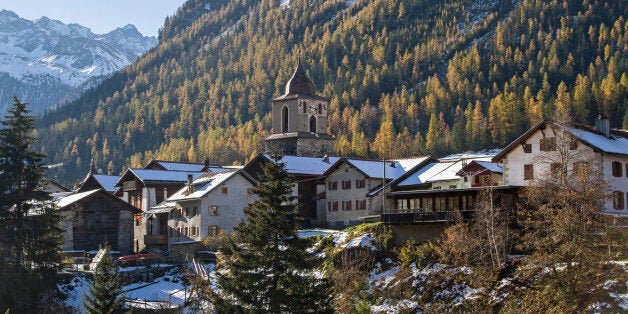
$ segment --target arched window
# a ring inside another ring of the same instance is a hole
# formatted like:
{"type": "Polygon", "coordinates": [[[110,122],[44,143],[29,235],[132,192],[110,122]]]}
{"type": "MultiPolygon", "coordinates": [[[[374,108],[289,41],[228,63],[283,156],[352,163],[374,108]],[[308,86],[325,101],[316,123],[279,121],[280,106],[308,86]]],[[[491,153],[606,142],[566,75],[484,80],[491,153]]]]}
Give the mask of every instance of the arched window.
{"type": "Polygon", "coordinates": [[[309,131],[311,131],[309,132],[316,133],[316,117],[314,116],[310,116],[310,121],[309,126],[310,124],[309,131]]]}
{"type": "Polygon", "coordinates": [[[284,106],[282,109],[282,128],[282,133],[284,133],[288,132],[288,110],[287,106],[284,106]]]}
{"type": "Polygon", "coordinates": [[[323,108],[322,103],[319,103],[318,106],[318,114],[320,115],[322,114],[322,110],[323,108]]]}

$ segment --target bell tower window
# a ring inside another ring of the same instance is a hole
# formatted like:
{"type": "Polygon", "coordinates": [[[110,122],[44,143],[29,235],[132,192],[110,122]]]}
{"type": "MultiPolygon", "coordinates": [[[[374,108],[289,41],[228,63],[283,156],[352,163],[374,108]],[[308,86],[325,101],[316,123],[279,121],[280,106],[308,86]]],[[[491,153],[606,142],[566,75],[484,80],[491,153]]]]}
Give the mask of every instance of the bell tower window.
{"type": "Polygon", "coordinates": [[[322,113],[322,103],[319,103],[318,106],[318,114],[321,115],[322,113]]]}
{"type": "Polygon", "coordinates": [[[316,117],[311,115],[309,123],[310,127],[309,126],[309,131],[313,133],[316,133],[316,117]]]}
{"type": "Polygon", "coordinates": [[[285,105],[282,109],[282,115],[281,113],[282,119],[282,129],[281,127],[282,133],[284,133],[288,132],[288,107],[286,106],[285,105]]]}

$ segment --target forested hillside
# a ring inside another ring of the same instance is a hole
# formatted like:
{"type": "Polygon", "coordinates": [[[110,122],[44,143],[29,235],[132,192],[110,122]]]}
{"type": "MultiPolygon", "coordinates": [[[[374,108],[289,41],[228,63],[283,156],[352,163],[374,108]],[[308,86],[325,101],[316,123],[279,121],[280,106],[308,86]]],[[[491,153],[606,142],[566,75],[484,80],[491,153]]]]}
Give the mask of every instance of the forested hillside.
{"type": "Polygon", "coordinates": [[[331,99],[328,133],[336,135],[336,153],[345,155],[399,157],[428,153],[437,156],[453,151],[504,146],[537,120],[551,116],[557,106],[568,109],[576,121],[590,123],[600,113],[607,113],[614,127],[628,127],[628,37],[627,9],[624,1],[543,1],[457,0],[439,1],[417,0],[260,0],[190,0],[165,22],[158,47],[77,100],[39,120],[39,137],[51,163],[66,163],[51,173],[63,182],[74,182],[86,171],[92,158],[99,168],[119,171],[124,167],[139,166],[151,158],[199,161],[206,158],[215,163],[243,163],[259,152],[270,129],[270,99],[280,95],[300,56],[319,93],[331,99]]]}

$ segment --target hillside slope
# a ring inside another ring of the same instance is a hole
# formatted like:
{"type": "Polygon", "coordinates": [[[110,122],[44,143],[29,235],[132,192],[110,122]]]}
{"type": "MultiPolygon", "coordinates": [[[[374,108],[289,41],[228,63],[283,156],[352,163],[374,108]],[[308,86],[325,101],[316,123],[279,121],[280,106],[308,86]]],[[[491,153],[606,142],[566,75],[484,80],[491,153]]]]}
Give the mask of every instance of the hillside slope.
{"type": "Polygon", "coordinates": [[[52,163],[65,162],[53,174],[66,183],[76,180],[87,168],[92,158],[101,169],[110,166],[117,171],[126,166],[138,166],[153,157],[181,160],[209,160],[218,163],[242,163],[261,150],[261,145],[270,128],[270,99],[280,94],[300,55],[319,93],[331,99],[329,133],[337,135],[336,148],[339,154],[366,156],[402,156],[429,153],[439,155],[452,151],[504,145],[530,125],[554,112],[556,98],[573,110],[578,121],[587,122],[600,112],[608,112],[616,127],[625,121],[627,86],[626,4],[620,0],[603,2],[560,1],[552,2],[525,0],[520,2],[477,0],[435,1],[413,0],[322,0],[262,1],[190,0],[182,6],[174,17],[167,19],[156,48],[79,99],[45,116],[39,123],[41,144],[52,163]]]}

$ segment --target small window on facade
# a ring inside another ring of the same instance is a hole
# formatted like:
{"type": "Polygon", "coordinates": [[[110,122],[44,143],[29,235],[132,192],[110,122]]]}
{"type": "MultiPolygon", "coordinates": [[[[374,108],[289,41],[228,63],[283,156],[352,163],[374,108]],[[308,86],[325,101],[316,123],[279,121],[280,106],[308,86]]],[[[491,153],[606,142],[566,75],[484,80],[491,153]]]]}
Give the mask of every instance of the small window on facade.
{"type": "Polygon", "coordinates": [[[219,226],[213,225],[208,227],[208,235],[212,236],[216,236],[218,234],[219,230],[219,226]]]}
{"type": "Polygon", "coordinates": [[[578,161],[573,163],[573,169],[574,175],[579,176],[586,176],[590,174],[590,165],[588,162],[582,161],[578,161]]]}
{"type": "Polygon", "coordinates": [[[533,165],[531,164],[525,164],[524,167],[524,180],[533,180],[534,178],[534,174],[533,165]]]}
{"type": "Polygon", "coordinates": [[[366,210],[366,200],[356,200],[356,209],[359,210],[366,210]]]}
{"type": "Polygon", "coordinates": [[[617,161],[613,161],[612,164],[612,175],[615,177],[621,177],[622,175],[622,163],[617,161]]]}
{"type": "Polygon", "coordinates": [[[185,209],[185,217],[188,218],[190,217],[190,209],[191,208],[187,207],[185,209]]]}
{"type": "Polygon", "coordinates": [[[623,210],[624,208],[624,193],[620,191],[615,191],[612,193],[613,203],[613,208],[617,210],[623,210]]]}
{"type": "Polygon", "coordinates": [[[342,204],[342,209],[343,211],[347,211],[351,210],[352,206],[351,205],[351,201],[343,201],[342,204]]]}
{"type": "Polygon", "coordinates": [[[226,195],[227,193],[228,195],[228,187],[226,186],[222,186],[221,189],[221,193],[226,195]]]}
{"type": "Polygon", "coordinates": [[[333,211],[338,211],[338,201],[334,201],[332,204],[332,207],[333,211]]]}
{"type": "Polygon", "coordinates": [[[193,207],[192,214],[193,217],[197,215],[197,207],[193,207]]]}
{"type": "Polygon", "coordinates": [[[318,114],[321,115],[323,110],[323,106],[322,103],[319,103],[318,106],[318,114]]]}
{"type": "Polygon", "coordinates": [[[307,113],[307,104],[304,100],[304,102],[302,102],[302,113],[307,113]]]}
{"type": "Polygon", "coordinates": [[[336,190],[337,188],[337,181],[330,181],[332,182],[328,182],[328,190],[336,190]]]}
{"type": "Polygon", "coordinates": [[[463,178],[464,182],[468,182],[468,176],[464,176],[463,178]]]}
{"type": "Polygon", "coordinates": [[[356,188],[359,189],[365,188],[365,179],[356,179],[356,188]]]}
{"type": "Polygon", "coordinates": [[[137,226],[141,225],[142,221],[142,214],[136,214],[135,216],[134,214],[135,221],[135,225],[137,226]]]}
{"type": "Polygon", "coordinates": [[[343,180],[342,183],[342,188],[343,190],[350,189],[351,189],[351,180],[343,180]]]}
{"type": "Polygon", "coordinates": [[[184,236],[189,236],[189,227],[185,227],[184,230],[184,236]]]}
{"type": "Polygon", "coordinates": [[[541,138],[540,141],[540,150],[543,151],[555,151],[556,149],[556,138],[554,137],[548,137],[546,138],[541,138]]]}
{"type": "Polygon", "coordinates": [[[180,218],[183,216],[183,210],[182,208],[178,208],[177,213],[177,217],[180,218]]]}
{"type": "Polygon", "coordinates": [[[177,230],[177,237],[180,237],[182,232],[181,227],[178,227],[177,230]]]}
{"type": "Polygon", "coordinates": [[[329,200],[329,202],[327,202],[327,211],[331,212],[332,210],[332,204],[329,200]]]}
{"type": "Polygon", "coordinates": [[[218,206],[214,205],[212,206],[210,206],[210,211],[209,209],[210,215],[217,216],[219,214],[218,211],[218,206]]]}
{"type": "Polygon", "coordinates": [[[521,145],[523,146],[524,153],[532,153],[532,145],[530,144],[525,144],[521,145]]]}

